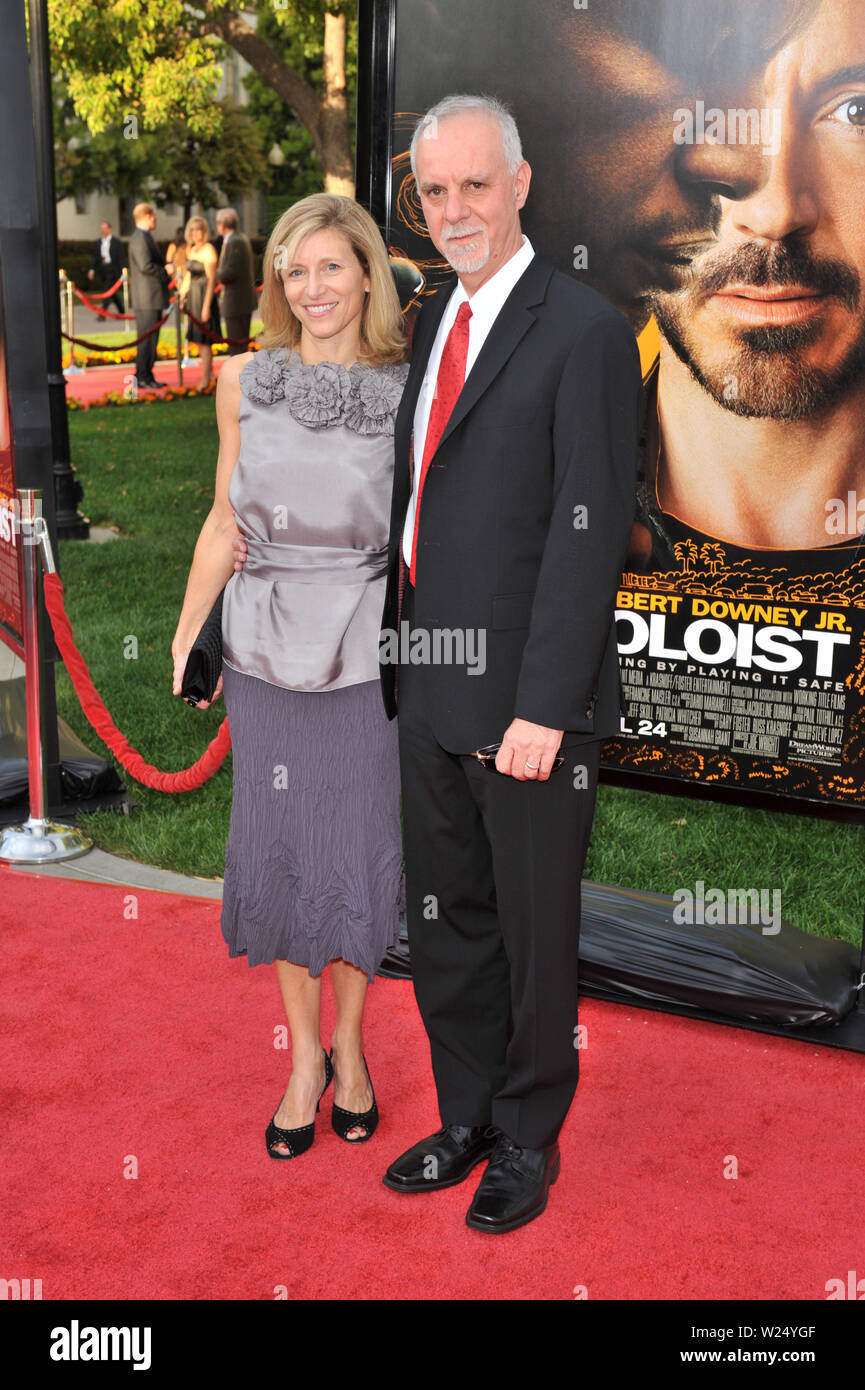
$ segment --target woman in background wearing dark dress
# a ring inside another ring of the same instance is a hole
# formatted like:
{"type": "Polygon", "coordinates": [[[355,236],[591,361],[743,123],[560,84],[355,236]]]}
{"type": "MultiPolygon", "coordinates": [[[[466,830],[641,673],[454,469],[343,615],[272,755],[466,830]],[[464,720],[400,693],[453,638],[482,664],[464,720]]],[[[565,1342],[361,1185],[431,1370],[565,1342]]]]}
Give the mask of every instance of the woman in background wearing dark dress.
{"type": "Polygon", "coordinates": [[[384,953],[397,941],[403,900],[397,734],[384,712],[379,685],[379,628],[383,606],[393,468],[394,421],[408,369],[399,303],[381,236],[369,215],[349,198],[318,193],[296,204],[276,223],[264,257],[263,350],[228,358],[217,379],[216,406],[220,438],[215,500],[198,540],[173,648],[175,694],[194,638],[224,585],[222,679],[233,744],[233,798],[224,882],[222,930],[232,956],[246,954],[250,965],[275,961],[292,1040],[292,1077],[265,1135],[271,1158],[291,1159],[312,1145],[319,1098],[334,1078],[333,1128],[353,1143],[370,1138],[379,1118],[363,1048],[362,1021],[366,990],[384,953]],[[329,962],[337,1016],[329,1056],[320,1042],[321,979],[329,962]],[[234,574],[233,539],[240,533],[248,544],[243,571],[234,574]]]}
{"type": "Polygon", "coordinates": [[[180,285],[181,305],[205,325],[203,330],[190,318],[187,322],[186,342],[198,344],[202,371],[198,390],[207,391],[212,379],[212,343],[221,337],[221,326],[215,289],[218,259],[215,249],[209,240],[210,230],[206,221],[200,217],[193,217],[186,223],[186,253],[183,278],[180,285]]]}

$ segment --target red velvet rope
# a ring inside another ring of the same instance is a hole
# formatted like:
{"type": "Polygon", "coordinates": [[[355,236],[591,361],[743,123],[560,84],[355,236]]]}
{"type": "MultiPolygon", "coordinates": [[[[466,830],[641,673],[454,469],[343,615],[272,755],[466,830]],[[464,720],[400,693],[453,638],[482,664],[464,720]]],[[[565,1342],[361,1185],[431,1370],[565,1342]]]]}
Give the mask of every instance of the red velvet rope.
{"type": "Polygon", "coordinates": [[[129,320],[134,319],[135,314],[117,313],[104,309],[85,293],[73,284],[72,288],[74,292],[85,306],[102,317],[118,320],[129,320]]]}
{"type": "Polygon", "coordinates": [[[171,315],[173,306],[171,306],[162,319],[151,328],[137,338],[118,344],[108,345],[72,336],[62,331],[62,337],[71,343],[101,352],[113,352],[122,351],[133,347],[159,331],[171,315]]]}
{"type": "MultiPolygon", "coordinates": [[[[120,276],[113,286],[101,293],[97,293],[90,296],[93,299],[101,299],[110,298],[122,284],[124,277],[120,276]]],[[[78,294],[80,292],[73,283],[73,288],[78,294]]]]}
{"type": "Polygon", "coordinates": [[[184,307],[183,311],[189,319],[199,327],[211,341],[220,343],[224,342],[228,344],[233,345],[248,347],[252,339],[251,337],[240,339],[231,338],[225,335],[216,335],[211,332],[208,325],[204,323],[188,310],[184,307]]]}
{"type": "Polygon", "coordinates": [[[58,646],[86,717],[99,736],[130,775],[147,787],[165,792],[180,793],[202,786],[221,766],[231,745],[228,718],[224,718],[215,737],[199,760],[189,768],[174,772],[163,772],[146,762],[117,728],[95,687],[85,662],[78,650],[65,608],[62,583],[57,573],[45,573],[44,578],[45,602],[58,646]]]}

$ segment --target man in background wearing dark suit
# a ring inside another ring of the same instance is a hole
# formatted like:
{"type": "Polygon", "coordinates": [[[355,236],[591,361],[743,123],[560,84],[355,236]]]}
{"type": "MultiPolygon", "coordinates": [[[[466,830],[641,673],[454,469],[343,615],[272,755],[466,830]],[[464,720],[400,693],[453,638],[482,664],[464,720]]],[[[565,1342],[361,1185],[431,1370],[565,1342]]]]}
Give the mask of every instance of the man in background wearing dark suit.
{"type": "Polygon", "coordinates": [[[495,1233],[513,1230],[541,1214],[560,1168],[558,1136],[578,1082],[577,977],[581,877],[593,819],[601,741],[618,732],[622,702],[614,619],[615,600],[634,516],[642,380],[636,343],[627,321],[601,296],[538,259],[519,225],[531,178],[513,119],[501,104],[483,97],[446,98],[423,117],[412,143],[412,163],[430,236],[458,276],[425,303],[415,327],[412,364],[396,423],[395,470],[383,637],[402,630],[428,635],[431,658],[382,660],[383,696],[390,717],[398,708],[410,951],[416,996],[430,1042],[442,1128],[393,1161],[382,1180],[395,1191],[424,1193],[464,1181],[479,1162],[490,1159],[465,1219],[472,1228],[495,1233]],[[436,634],[459,635],[480,660],[436,658],[436,634]],[[473,753],[497,745],[485,763],[473,753]]]}
{"type": "Polygon", "coordinates": [[[251,317],[258,304],[254,279],[254,259],[249,239],[238,229],[238,215],[233,208],[224,208],[216,213],[217,232],[222,238],[217,271],[217,281],[222,284],[221,299],[221,310],[224,321],[229,355],[236,355],[248,350],[251,317]]]}
{"type": "MultiPolygon", "coordinates": [[[[124,261],[124,250],[122,241],[113,235],[111,223],[103,220],[100,224],[100,239],[95,242],[91,266],[88,272],[88,279],[92,280],[97,272],[100,274],[103,291],[107,291],[121,278],[124,261]]],[[[115,304],[119,313],[125,312],[120,285],[112,295],[100,303],[106,309],[115,304]]]]}
{"type": "MultiPolygon", "coordinates": [[[[168,275],[152,234],[156,224],[155,209],[148,203],[138,203],[133,210],[135,229],[129,243],[130,289],[132,307],[135,313],[137,337],[143,335],[161,319],[169,302],[168,275]]],[[[161,389],[163,384],[156,380],[153,373],[156,358],[158,331],[151,334],[138,344],[136,351],[136,380],[139,388],[161,389]]]]}

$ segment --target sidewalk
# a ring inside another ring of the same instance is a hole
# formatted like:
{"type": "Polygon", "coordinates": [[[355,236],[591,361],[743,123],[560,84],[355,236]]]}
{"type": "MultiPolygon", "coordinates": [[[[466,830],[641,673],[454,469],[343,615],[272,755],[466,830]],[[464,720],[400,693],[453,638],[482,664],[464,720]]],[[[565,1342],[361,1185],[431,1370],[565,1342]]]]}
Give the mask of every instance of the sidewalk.
{"type": "Polygon", "coordinates": [[[222,883],[179,874],[113,855],[94,847],[85,854],[73,859],[52,864],[12,864],[0,863],[0,873],[7,868],[26,873],[36,873],[56,878],[62,878],[222,900],[222,883]]]}

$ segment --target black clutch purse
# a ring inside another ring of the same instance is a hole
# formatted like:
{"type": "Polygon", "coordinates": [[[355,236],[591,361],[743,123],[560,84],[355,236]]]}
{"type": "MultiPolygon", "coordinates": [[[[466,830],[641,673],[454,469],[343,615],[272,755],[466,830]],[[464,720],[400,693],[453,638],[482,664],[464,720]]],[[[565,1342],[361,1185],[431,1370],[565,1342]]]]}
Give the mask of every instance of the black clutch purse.
{"type": "Polygon", "coordinates": [[[223,655],[222,640],[222,614],[224,593],[223,589],[198,634],[189,653],[181,684],[181,694],[188,704],[195,706],[201,700],[211,701],[222,670],[223,655]]]}

